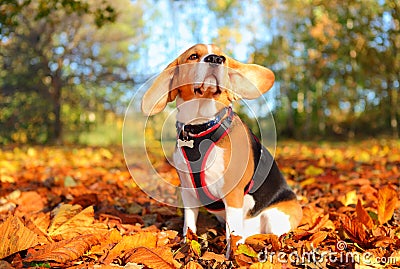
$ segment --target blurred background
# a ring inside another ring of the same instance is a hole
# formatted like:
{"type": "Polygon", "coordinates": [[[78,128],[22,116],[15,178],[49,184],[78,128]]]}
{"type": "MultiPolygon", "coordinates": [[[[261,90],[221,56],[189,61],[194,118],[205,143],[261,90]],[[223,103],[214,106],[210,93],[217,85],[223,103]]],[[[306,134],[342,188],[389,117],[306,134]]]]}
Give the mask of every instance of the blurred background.
{"type": "MultiPolygon", "coordinates": [[[[275,119],[278,139],[319,140],[350,140],[374,137],[399,138],[400,102],[400,2],[396,0],[351,0],[345,1],[301,0],[254,1],[222,0],[177,1],[169,0],[34,0],[0,0],[0,145],[23,143],[39,144],[66,143],[103,146],[121,143],[121,132],[125,110],[137,90],[148,79],[161,71],[180,53],[195,43],[215,43],[236,59],[269,67],[276,74],[276,83],[266,96],[275,119]]],[[[268,116],[260,113],[259,118],[268,116]]]]}

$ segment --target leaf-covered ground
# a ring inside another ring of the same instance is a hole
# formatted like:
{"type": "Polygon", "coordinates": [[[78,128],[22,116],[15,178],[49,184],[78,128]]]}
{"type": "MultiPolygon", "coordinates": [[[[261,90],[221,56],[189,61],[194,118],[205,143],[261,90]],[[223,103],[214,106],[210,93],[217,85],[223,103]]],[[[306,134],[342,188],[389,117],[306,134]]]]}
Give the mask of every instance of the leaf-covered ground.
{"type": "MultiPolygon", "coordinates": [[[[276,156],[278,163],[290,184],[296,191],[303,206],[304,217],[298,229],[278,238],[272,235],[255,235],[236,247],[235,238],[230,258],[225,260],[226,245],[223,227],[208,213],[202,212],[198,224],[198,235],[190,234],[185,242],[181,234],[183,219],[179,209],[158,204],[138,189],[126,168],[121,148],[17,147],[3,148],[0,153],[0,268],[46,267],[99,268],[332,268],[400,268],[400,206],[399,199],[400,157],[400,141],[381,140],[350,144],[329,144],[279,143],[276,156]]],[[[176,177],[175,172],[162,160],[158,161],[164,172],[176,177]]]]}

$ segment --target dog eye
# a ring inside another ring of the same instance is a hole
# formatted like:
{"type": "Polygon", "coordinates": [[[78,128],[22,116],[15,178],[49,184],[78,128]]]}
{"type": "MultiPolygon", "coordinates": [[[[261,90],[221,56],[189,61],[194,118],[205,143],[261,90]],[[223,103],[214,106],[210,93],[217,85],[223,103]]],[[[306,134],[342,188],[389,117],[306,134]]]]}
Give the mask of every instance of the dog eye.
{"type": "Polygon", "coordinates": [[[199,58],[198,54],[191,54],[188,59],[189,60],[197,60],[199,58]]]}

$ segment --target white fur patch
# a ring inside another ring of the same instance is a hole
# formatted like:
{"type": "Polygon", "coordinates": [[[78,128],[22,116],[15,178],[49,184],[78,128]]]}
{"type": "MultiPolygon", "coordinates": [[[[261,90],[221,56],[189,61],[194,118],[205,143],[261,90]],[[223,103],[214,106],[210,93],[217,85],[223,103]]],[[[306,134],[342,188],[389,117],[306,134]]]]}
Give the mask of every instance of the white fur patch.
{"type": "Polygon", "coordinates": [[[210,54],[212,53],[212,46],[211,45],[207,45],[207,49],[209,55],[210,54]]]}
{"type": "Polygon", "coordinates": [[[290,217],[290,216],[281,211],[276,208],[270,208],[272,209],[267,209],[262,212],[262,219],[263,223],[262,224],[263,228],[262,232],[265,233],[271,233],[276,235],[279,236],[288,232],[291,230],[290,217]]]}
{"type": "Polygon", "coordinates": [[[208,121],[214,117],[214,115],[218,113],[215,100],[213,99],[208,99],[204,98],[196,99],[184,102],[182,98],[178,97],[177,102],[178,112],[176,117],[178,121],[187,124],[200,124],[208,121]]]}
{"type": "Polygon", "coordinates": [[[227,237],[232,233],[236,235],[243,236],[243,209],[241,208],[235,208],[227,206],[225,210],[226,214],[226,229],[227,237]]]}
{"type": "Polygon", "coordinates": [[[205,174],[205,181],[211,194],[219,198],[223,198],[224,194],[221,191],[224,185],[224,173],[225,169],[224,156],[224,149],[217,146],[214,146],[210,153],[206,163],[206,168],[204,172],[205,174]]]}

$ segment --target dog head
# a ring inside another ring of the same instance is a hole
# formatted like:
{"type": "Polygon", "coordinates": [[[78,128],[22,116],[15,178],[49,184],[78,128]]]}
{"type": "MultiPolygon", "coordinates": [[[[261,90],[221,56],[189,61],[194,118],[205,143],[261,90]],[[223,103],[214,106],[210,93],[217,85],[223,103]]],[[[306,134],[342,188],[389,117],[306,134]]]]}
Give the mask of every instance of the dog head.
{"type": "Polygon", "coordinates": [[[181,110],[186,111],[180,115],[182,122],[186,122],[194,117],[209,118],[213,116],[222,108],[229,105],[232,101],[240,99],[255,99],[270,89],[274,82],[274,74],[268,68],[253,64],[243,64],[229,57],[220,50],[217,46],[213,45],[197,44],[184,52],[172,62],[167,67],[156,79],[144,95],[142,101],[142,111],[147,115],[153,115],[162,111],[165,107],[167,103],[177,99],[178,115],[181,110]],[[190,103],[190,110],[184,107],[190,103]]]}

